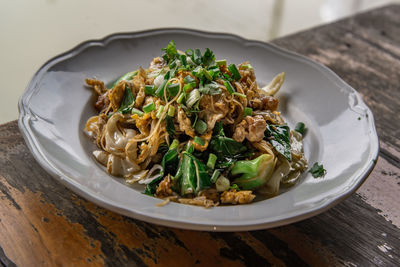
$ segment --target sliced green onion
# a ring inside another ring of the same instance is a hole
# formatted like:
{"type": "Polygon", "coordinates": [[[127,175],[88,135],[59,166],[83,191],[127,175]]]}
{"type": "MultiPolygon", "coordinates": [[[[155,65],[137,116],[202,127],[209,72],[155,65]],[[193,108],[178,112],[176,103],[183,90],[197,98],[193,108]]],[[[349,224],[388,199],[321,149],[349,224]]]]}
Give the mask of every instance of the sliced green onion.
{"type": "Polygon", "coordinates": [[[218,179],[217,179],[215,183],[217,191],[219,192],[223,192],[229,190],[230,186],[230,182],[229,179],[224,176],[220,175],[218,179]]]}
{"type": "Polygon", "coordinates": [[[241,68],[246,69],[253,69],[253,67],[249,64],[244,64],[246,65],[241,65],[241,68]]]}
{"type": "Polygon", "coordinates": [[[185,96],[185,93],[181,93],[178,98],[177,101],[178,104],[181,104],[185,96]]]}
{"type": "Polygon", "coordinates": [[[191,56],[193,55],[193,50],[191,49],[187,49],[185,52],[186,55],[191,56]]]}
{"type": "Polygon", "coordinates": [[[203,68],[201,66],[197,66],[192,72],[192,74],[196,77],[200,79],[202,79],[203,75],[204,75],[203,72],[203,68]]]}
{"type": "Polygon", "coordinates": [[[132,108],[131,113],[132,114],[136,114],[141,117],[141,115],[142,117],[144,113],[138,109],[134,108],[132,108]]]}
{"type": "Polygon", "coordinates": [[[173,106],[169,106],[168,111],[168,116],[173,117],[175,113],[175,107],[173,106]]]}
{"type": "Polygon", "coordinates": [[[248,116],[252,116],[253,111],[252,108],[246,107],[245,106],[244,113],[244,117],[248,116]]]}
{"type": "Polygon", "coordinates": [[[183,88],[184,91],[187,92],[196,87],[196,82],[191,82],[193,83],[186,84],[183,88]]]}
{"type": "Polygon", "coordinates": [[[195,130],[200,134],[204,134],[207,130],[208,128],[206,123],[202,120],[198,120],[195,125],[195,130]]]}
{"type": "Polygon", "coordinates": [[[295,131],[299,132],[300,133],[303,135],[306,129],[305,124],[302,122],[298,122],[295,127],[295,131]]]}
{"type": "Polygon", "coordinates": [[[205,140],[200,137],[196,136],[195,136],[193,141],[201,146],[204,146],[205,144],[205,140]]]}
{"type": "Polygon", "coordinates": [[[192,152],[193,154],[194,148],[193,144],[189,141],[186,146],[185,152],[186,150],[186,152],[191,154],[192,152]]]}
{"type": "Polygon", "coordinates": [[[190,108],[200,99],[200,93],[198,89],[193,89],[189,94],[187,99],[186,102],[187,107],[190,108]]]}
{"type": "Polygon", "coordinates": [[[215,61],[216,65],[219,66],[226,66],[227,64],[227,63],[226,59],[222,59],[224,60],[219,60],[215,61]]]}
{"type": "Polygon", "coordinates": [[[164,109],[164,105],[160,105],[158,109],[156,114],[156,118],[160,118],[162,113],[164,109]]]}
{"type": "Polygon", "coordinates": [[[143,111],[146,113],[148,113],[154,110],[155,110],[155,106],[154,102],[148,104],[144,106],[143,107],[143,111]]]}
{"type": "Polygon", "coordinates": [[[164,98],[164,91],[168,81],[166,80],[164,80],[162,84],[159,86],[155,92],[155,95],[160,98],[164,98]]]}
{"type": "Polygon", "coordinates": [[[230,94],[232,94],[236,91],[233,89],[233,87],[229,81],[224,81],[224,84],[230,94]]]}
{"type": "Polygon", "coordinates": [[[210,72],[205,69],[203,69],[203,74],[208,80],[212,81],[213,79],[212,73],[211,75],[210,72]]]}
{"type": "Polygon", "coordinates": [[[148,95],[154,95],[155,89],[154,85],[145,85],[145,94],[148,95]]]}
{"type": "Polygon", "coordinates": [[[244,94],[242,94],[237,92],[233,92],[235,93],[232,93],[232,95],[236,95],[243,98],[247,98],[248,97],[244,94]]]}
{"type": "Polygon", "coordinates": [[[195,82],[195,80],[192,76],[188,75],[186,77],[185,75],[184,82],[187,84],[194,82],[195,82]]]}
{"type": "Polygon", "coordinates": [[[220,174],[221,174],[219,170],[214,170],[214,171],[210,179],[211,183],[215,183],[218,178],[219,178],[220,174]]]}
{"type": "Polygon", "coordinates": [[[201,64],[202,60],[202,55],[200,49],[195,49],[194,51],[193,58],[194,62],[198,65],[201,64]]]}
{"type": "Polygon", "coordinates": [[[179,144],[179,141],[176,139],[175,138],[171,144],[170,143],[169,150],[171,150],[177,148],[179,144]]]}
{"type": "Polygon", "coordinates": [[[235,64],[231,64],[228,66],[228,70],[231,72],[232,76],[233,79],[238,80],[242,77],[241,76],[235,64]]]}
{"type": "Polygon", "coordinates": [[[217,158],[217,156],[215,154],[211,153],[210,152],[209,157],[207,162],[207,166],[211,169],[214,169],[217,158]]]}
{"type": "Polygon", "coordinates": [[[179,91],[179,87],[180,87],[179,83],[172,83],[174,84],[169,84],[167,87],[168,94],[172,97],[176,96],[179,91]]]}
{"type": "Polygon", "coordinates": [[[182,54],[180,55],[179,56],[180,60],[182,64],[182,66],[186,66],[187,64],[186,55],[182,54]]]}

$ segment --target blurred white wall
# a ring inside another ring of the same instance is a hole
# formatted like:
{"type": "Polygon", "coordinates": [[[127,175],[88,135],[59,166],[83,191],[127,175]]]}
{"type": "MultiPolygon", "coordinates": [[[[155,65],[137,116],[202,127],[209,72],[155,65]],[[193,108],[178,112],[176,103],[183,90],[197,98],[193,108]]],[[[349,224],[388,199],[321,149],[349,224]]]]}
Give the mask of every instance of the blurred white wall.
{"type": "Polygon", "coordinates": [[[115,32],[128,31],[136,31],[154,28],[167,27],[181,27],[199,29],[208,31],[227,32],[237,34],[247,38],[265,41],[334,20],[353,13],[394,1],[384,0],[310,0],[306,1],[290,0],[251,0],[243,1],[221,0],[199,0],[195,1],[175,0],[149,0],[145,1],[119,0],[110,1],[101,0],[2,0],[0,6],[0,124],[17,118],[17,101],[32,76],[40,66],[50,58],[67,50],[86,40],[100,38],[115,32]]]}

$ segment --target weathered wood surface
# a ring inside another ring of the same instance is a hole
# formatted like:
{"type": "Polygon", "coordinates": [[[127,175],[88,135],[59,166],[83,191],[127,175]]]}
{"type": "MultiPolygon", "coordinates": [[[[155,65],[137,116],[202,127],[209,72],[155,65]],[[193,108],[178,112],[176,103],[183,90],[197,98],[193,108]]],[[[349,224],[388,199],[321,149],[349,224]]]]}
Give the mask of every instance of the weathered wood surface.
{"type": "Polygon", "coordinates": [[[350,266],[398,266],[400,259],[400,207],[398,199],[400,192],[400,124],[399,119],[400,89],[400,5],[393,5],[273,41],[278,45],[311,57],[329,67],[360,92],[374,113],[381,146],[380,158],[374,171],[357,193],[330,210],[313,218],[291,225],[268,230],[236,233],[215,233],[181,230],[153,225],[125,217],[99,207],[81,198],[56,182],[35,161],[24,143],[15,121],[0,126],[0,266],[98,266],[102,265],[115,266],[143,266],[147,265],[186,266],[198,265],[247,266],[304,266],[308,265],[319,266],[345,265],[350,266]]]}

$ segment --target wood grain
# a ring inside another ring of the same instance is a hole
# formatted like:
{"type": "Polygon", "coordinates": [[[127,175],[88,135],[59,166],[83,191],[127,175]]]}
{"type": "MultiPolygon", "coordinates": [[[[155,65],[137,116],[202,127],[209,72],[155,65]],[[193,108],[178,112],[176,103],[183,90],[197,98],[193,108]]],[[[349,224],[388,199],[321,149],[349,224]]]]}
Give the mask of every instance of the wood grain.
{"type": "Polygon", "coordinates": [[[400,177],[399,107],[400,37],[400,5],[393,5],[273,41],[278,45],[311,57],[331,68],[348,83],[358,90],[374,113],[381,146],[380,159],[370,177],[357,193],[325,213],[301,222],[268,230],[236,233],[213,233],[182,230],[154,225],[131,219],[109,211],[83,199],[59,184],[36,163],[26,146],[19,132],[16,121],[0,126],[0,266],[150,266],[154,265],[169,266],[217,265],[224,266],[330,266],[334,265],[359,266],[396,266],[400,261],[399,201],[400,177]]]}

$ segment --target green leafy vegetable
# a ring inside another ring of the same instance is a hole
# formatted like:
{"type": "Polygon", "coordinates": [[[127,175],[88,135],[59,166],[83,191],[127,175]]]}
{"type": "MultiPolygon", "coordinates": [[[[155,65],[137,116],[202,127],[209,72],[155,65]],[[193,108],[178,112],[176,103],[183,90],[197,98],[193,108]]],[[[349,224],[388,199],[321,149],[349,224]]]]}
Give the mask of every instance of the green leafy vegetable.
{"type": "Polygon", "coordinates": [[[290,136],[290,128],[286,125],[275,125],[267,124],[267,126],[265,132],[265,139],[275,148],[277,152],[283,155],[287,160],[291,161],[292,159],[291,155],[290,136]]]}
{"type": "Polygon", "coordinates": [[[133,102],[134,104],[135,99],[132,93],[130,88],[127,86],[125,86],[125,89],[124,94],[122,99],[121,104],[117,112],[124,113],[122,114],[131,113],[132,107],[133,102]]]}
{"type": "Polygon", "coordinates": [[[222,122],[218,122],[215,127],[216,133],[211,140],[210,145],[210,147],[214,154],[216,154],[219,159],[227,158],[232,158],[246,151],[247,150],[246,146],[232,139],[233,138],[226,137],[222,126],[222,122]]]}
{"type": "Polygon", "coordinates": [[[163,179],[164,178],[163,175],[160,175],[160,176],[156,178],[148,184],[146,185],[144,193],[150,196],[154,196],[154,195],[156,192],[158,186],[163,179]]]}
{"type": "Polygon", "coordinates": [[[244,189],[253,189],[258,187],[266,183],[270,178],[273,172],[274,166],[275,166],[274,161],[274,156],[267,154],[262,154],[262,155],[252,160],[237,161],[234,165],[231,171],[232,175],[243,174],[238,178],[233,181],[241,188],[244,189]]]}
{"type": "Polygon", "coordinates": [[[167,152],[165,153],[161,162],[161,166],[163,167],[163,174],[165,175],[169,174],[173,175],[176,173],[179,162],[179,154],[177,149],[179,142],[176,138],[171,144],[167,152]]]}
{"type": "Polygon", "coordinates": [[[327,172],[324,168],[322,164],[321,165],[316,162],[315,162],[311,169],[309,171],[315,179],[316,178],[317,178],[325,176],[327,172]]]}
{"type": "Polygon", "coordinates": [[[177,180],[180,185],[180,195],[184,196],[185,195],[192,194],[196,195],[200,191],[205,188],[209,187],[211,184],[209,175],[206,170],[206,166],[202,162],[192,155],[189,151],[184,151],[182,159],[179,168],[174,180],[177,180]]]}
{"type": "Polygon", "coordinates": [[[138,71],[133,71],[129,72],[123,75],[119,78],[113,83],[112,83],[111,87],[108,88],[110,89],[116,86],[120,81],[124,80],[128,81],[133,79],[133,77],[137,75],[138,71]]]}

